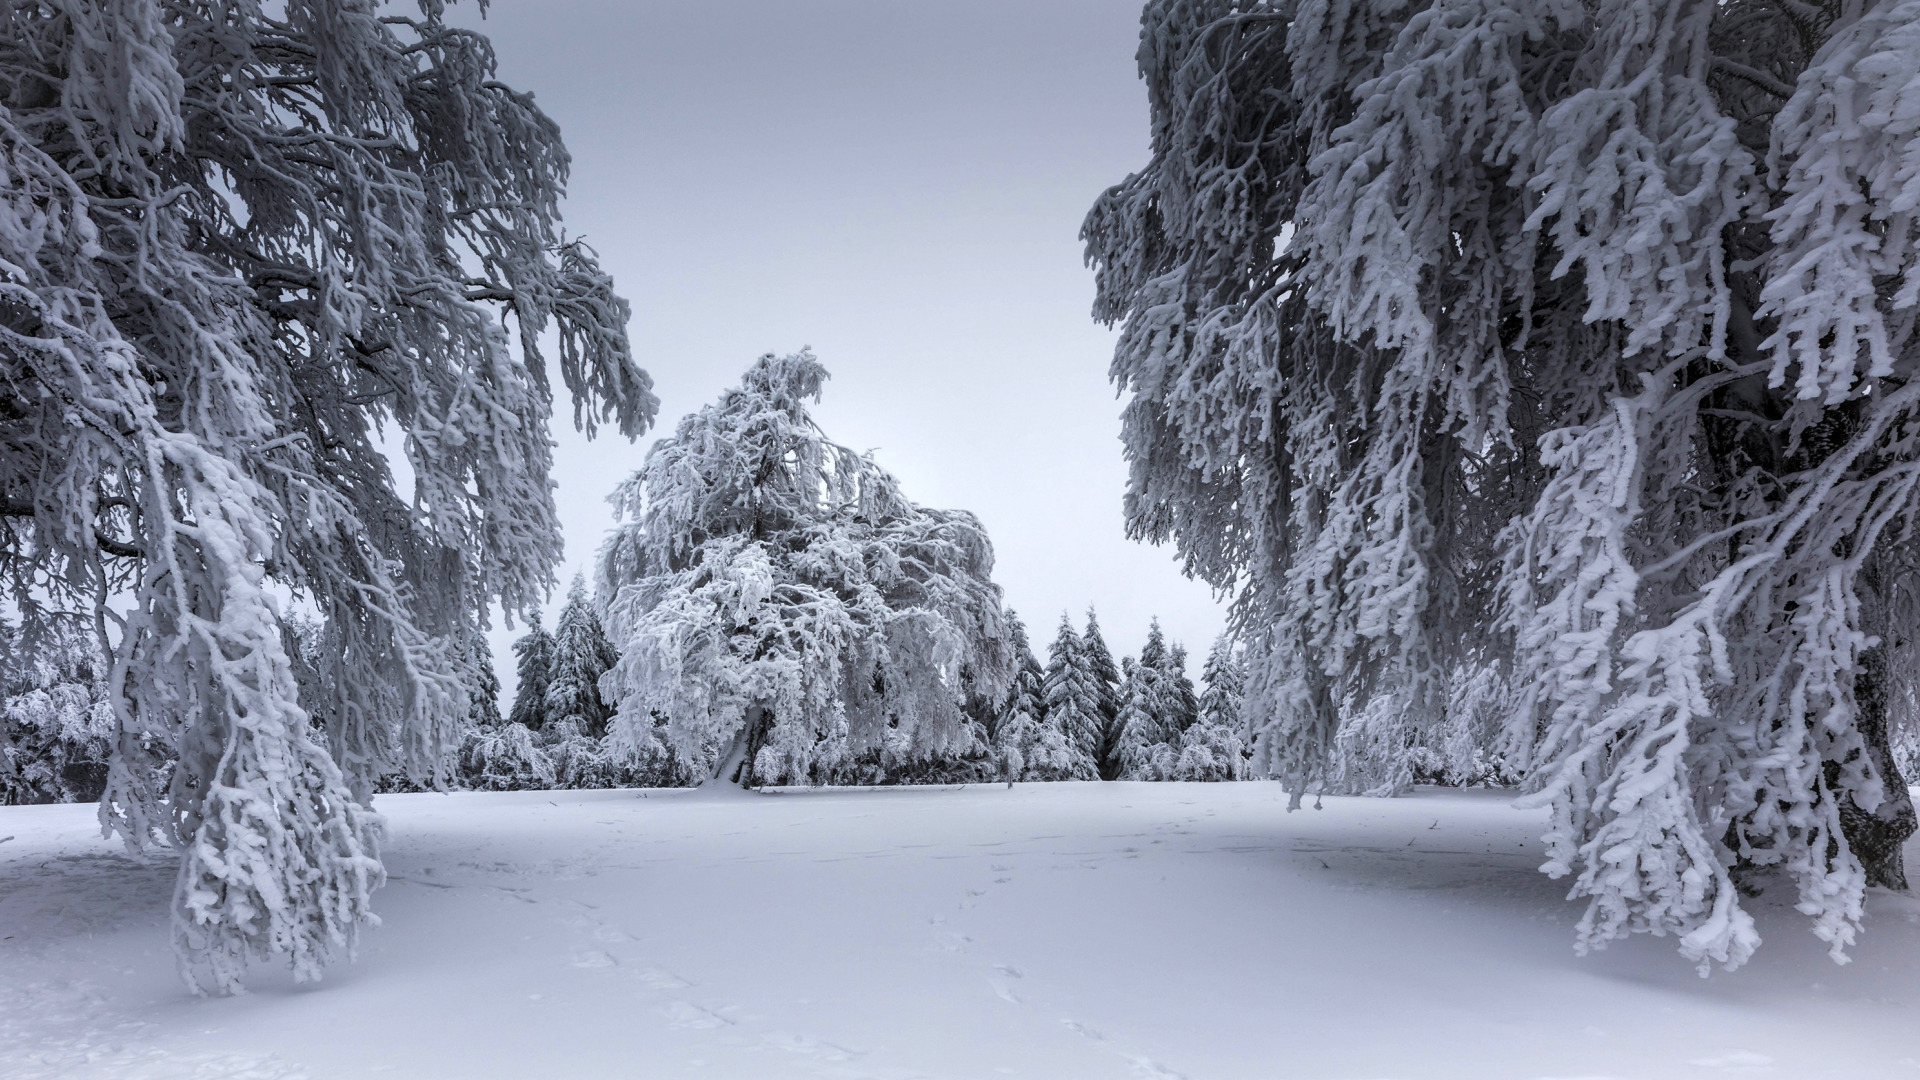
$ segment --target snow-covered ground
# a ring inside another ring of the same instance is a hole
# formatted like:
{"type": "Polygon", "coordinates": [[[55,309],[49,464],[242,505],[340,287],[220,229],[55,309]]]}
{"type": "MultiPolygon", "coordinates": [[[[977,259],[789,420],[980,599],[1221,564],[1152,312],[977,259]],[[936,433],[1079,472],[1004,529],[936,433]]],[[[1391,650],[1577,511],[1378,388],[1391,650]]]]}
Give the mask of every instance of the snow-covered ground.
{"type": "Polygon", "coordinates": [[[1583,960],[1570,951],[1575,907],[1536,870],[1538,820],[1492,793],[1431,792],[1394,800],[1326,799],[1324,810],[1288,814],[1276,785],[1086,784],[723,795],[634,791],[386,796],[378,800],[391,829],[382,927],[367,934],[359,961],[308,987],[261,967],[244,998],[194,1001],[175,979],[165,923],[171,864],[131,860],[93,835],[91,806],[0,808],[0,951],[0,1077],[46,1077],[969,1077],[1409,1078],[1920,1077],[1920,901],[1877,892],[1852,965],[1831,964],[1778,884],[1754,905],[1768,943],[1746,969],[1701,980],[1666,941],[1640,937],[1583,960]]]}

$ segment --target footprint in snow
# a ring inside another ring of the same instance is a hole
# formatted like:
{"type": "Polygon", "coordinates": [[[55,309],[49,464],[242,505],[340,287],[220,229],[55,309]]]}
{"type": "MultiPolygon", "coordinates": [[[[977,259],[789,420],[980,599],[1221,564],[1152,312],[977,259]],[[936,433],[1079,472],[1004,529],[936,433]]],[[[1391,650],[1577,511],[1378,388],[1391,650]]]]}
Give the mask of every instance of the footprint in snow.
{"type": "Polygon", "coordinates": [[[623,931],[616,928],[602,926],[594,931],[593,936],[596,941],[609,944],[623,944],[635,942],[635,938],[623,931]]]}
{"type": "Polygon", "coordinates": [[[658,1010],[675,1027],[697,1030],[709,1030],[731,1025],[733,1021],[717,1012],[709,1010],[685,1001],[672,1001],[658,1010]]]}
{"type": "Polygon", "coordinates": [[[1022,999],[1016,994],[1008,983],[999,979],[988,979],[989,986],[1000,999],[1012,1005],[1023,1005],[1022,999]]]}
{"type": "Polygon", "coordinates": [[[687,988],[692,984],[670,972],[656,968],[647,968],[638,972],[638,977],[643,984],[652,989],[659,990],[675,990],[687,988]]]}
{"type": "Polygon", "coordinates": [[[574,952],[571,962],[572,967],[582,969],[601,969],[615,967],[618,962],[608,953],[598,950],[586,950],[574,952]]]}
{"type": "Polygon", "coordinates": [[[942,951],[952,953],[960,953],[966,951],[970,945],[972,939],[966,935],[950,932],[942,932],[935,935],[937,947],[942,951]]]}

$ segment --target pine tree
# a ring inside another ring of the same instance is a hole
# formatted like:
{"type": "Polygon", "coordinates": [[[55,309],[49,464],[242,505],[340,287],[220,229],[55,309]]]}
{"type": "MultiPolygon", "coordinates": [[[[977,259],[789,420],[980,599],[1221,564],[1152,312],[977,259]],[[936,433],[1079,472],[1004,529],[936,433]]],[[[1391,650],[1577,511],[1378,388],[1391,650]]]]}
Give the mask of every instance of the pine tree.
{"type": "Polygon", "coordinates": [[[1088,748],[1102,779],[1109,780],[1117,778],[1123,770],[1118,751],[1123,729],[1121,715],[1124,704],[1121,675],[1102,636],[1094,610],[1090,605],[1086,615],[1086,628],[1081,636],[1082,660],[1095,700],[1095,734],[1088,748]]]}
{"type": "Polygon", "coordinates": [[[543,699],[543,711],[548,723],[569,723],[585,737],[596,740],[604,735],[613,710],[601,701],[600,679],[619,660],[586,593],[583,579],[576,576],[552,638],[547,684],[543,699]]]}
{"type": "Polygon", "coordinates": [[[516,660],[516,686],[509,722],[521,725],[532,733],[545,729],[547,717],[547,695],[551,685],[556,639],[542,627],[540,613],[535,609],[527,615],[528,631],[513,644],[516,660]]]}
{"type": "Polygon", "coordinates": [[[991,580],[992,544],[972,514],[919,507],[877,463],[825,438],[804,404],[818,397],[827,373],[809,351],[785,357],[763,356],[721,400],[690,415],[649,451],[644,466],[613,495],[621,521],[599,556],[600,594],[608,598],[607,626],[621,656],[605,683],[618,697],[613,737],[637,755],[652,741],[654,714],[664,715],[670,742],[688,760],[717,753],[715,777],[740,782],[812,781],[870,753],[887,769],[907,769],[976,749],[977,729],[964,713],[966,702],[1003,696],[1014,671],[999,589],[991,580]]]}
{"type": "Polygon", "coordinates": [[[1904,524],[1920,503],[1919,219],[1909,211],[1920,176],[1920,1],[1799,8],[1760,3],[1331,5],[1292,0],[1156,0],[1145,7],[1139,59],[1152,110],[1152,158],[1099,199],[1083,226],[1101,320],[1124,323],[1111,370],[1124,391],[1130,533],[1177,544],[1187,571],[1234,595],[1261,764],[1299,797],[1354,777],[1405,778],[1411,756],[1450,741],[1452,688],[1480,684],[1509,694],[1499,731],[1458,724],[1551,811],[1545,867],[1590,904],[1576,931],[1583,951],[1636,931],[1671,934],[1694,963],[1738,966],[1760,941],[1732,878],[1736,868],[1780,866],[1836,959],[1857,935],[1866,885],[1902,883],[1901,847],[1916,818],[1890,747],[1920,684],[1913,545],[1904,524]]]}

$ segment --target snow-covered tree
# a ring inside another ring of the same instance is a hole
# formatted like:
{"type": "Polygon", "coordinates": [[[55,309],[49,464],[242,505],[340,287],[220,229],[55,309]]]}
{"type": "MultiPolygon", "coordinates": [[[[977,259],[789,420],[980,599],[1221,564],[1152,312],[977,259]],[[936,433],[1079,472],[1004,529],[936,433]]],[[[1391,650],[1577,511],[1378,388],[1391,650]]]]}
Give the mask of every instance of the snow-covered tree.
{"type": "Polygon", "coordinates": [[[117,729],[108,690],[108,667],[104,650],[90,628],[71,618],[42,623],[35,638],[27,639],[17,627],[0,618],[0,805],[97,800],[104,786],[112,742],[117,729]]]}
{"type": "Polygon", "coordinates": [[[1171,654],[1157,618],[1150,623],[1149,633],[1138,658],[1127,664],[1116,754],[1120,764],[1118,778],[1132,780],[1170,780],[1180,752],[1179,700],[1171,666],[1171,654]]]}
{"type": "Polygon", "coordinates": [[[1098,708],[1093,717],[1094,735],[1087,748],[1101,779],[1116,779],[1123,769],[1119,750],[1123,727],[1121,716],[1125,703],[1121,674],[1103,637],[1094,609],[1090,606],[1087,611],[1085,628],[1079,638],[1085,677],[1090,682],[1098,708]]]}
{"type": "Polygon", "coordinates": [[[363,805],[379,778],[397,772],[434,784],[448,776],[469,708],[456,643],[495,601],[517,612],[549,588],[560,541],[549,484],[547,340],[584,426],[610,420],[630,436],[646,427],[656,403],[626,344],[626,308],[588,250],[559,231],[558,206],[569,164],[555,124],[497,79],[486,38],[445,24],[438,1],[408,13],[361,0],[205,5],[178,0],[55,1],[6,7],[0,32],[0,297],[0,576],[25,627],[77,612],[109,646],[117,733],[101,819],[131,845],[178,844],[175,937],[196,990],[235,990],[248,959],[281,955],[309,979],[371,919],[379,824],[363,805]],[[280,623],[288,594],[322,621],[323,699],[301,698],[280,623]],[[403,497],[378,446],[379,428],[403,443],[416,485],[403,497]],[[326,716],[324,744],[313,736],[310,715],[326,716]]]}
{"type": "Polygon", "coordinates": [[[1049,781],[1086,778],[1095,774],[1091,762],[1061,724],[1045,707],[1046,675],[1033,654],[1023,624],[1011,610],[1007,617],[1017,667],[1006,695],[995,734],[995,755],[1009,784],[1017,780],[1049,781]]]}
{"type": "Polygon", "coordinates": [[[618,660],[580,577],[576,577],[552,636],[551,656],[544,698],[544,714],[548,723],[568,723],[586,737],[597,740],[604,735],[613,710],[602,701],[599,686],[601,678],[618,660]]]}
{"type": "Polygon", "coordinates": [[[543,628],[537,608],[526,615],[528,631],[514,642],[512,646],[516,661],[516,683],[514,697],[508,720],[532,731],[542,730],[547,716],[547,695],[551,685],[555,645],[554,636],[543,628]]]}
{"type": "Polygon", "coordinates": [[[985,531],[969,512],[926,509],[906,499],[896,480],[870,459],[825,438],[804,404],[818,397],[827,373],[810,351],[784,357],[764,356],[719,401],[685,417],[613,496],[620,522],[599,556],[599,588],[620,660],[601,682],[603,693],[618,704],[613,736],[638,753],[652,740],[653,714],[664,716],[669,740],[688,760],[714,753],[715,776],[742,782],[808,781],[859,755],[881,751],[901,766],[946,756],[976,742],[979,734],[962,709],[968,699],[999,699],[1013,674],[1012,646],[992,572],[993,552],[985,531]]]}
{"type": "Polygon", "coordinates": [[[1855,937],[1867,883],[1900,884],[1899,848],[1915,819],[1886,738],[1915,700],[1911,520],[1920,478],[1920,345],[1913,313],[1920,304],[1920,3],[1631,0],[1337,4],[1321,0],[1157,0],[1146,7],[1139,57],[1152,108],[1152,160],[1098,200],[1082,232],[1098,276],[1097,317],[1124,325],[1111,373],[1126,391],[1129,530],[1177,544],[1187,571],[1234,593],[1261,762],[1299,794],[1326,785],[1343,765],[1343,730],[1373,721],[1417,736],[1361,740],[1386,756],[1433,744],[1458,672],[1477,668],[1512,690],[1498,755],[1552,812],[1546,868],[1590,902],[1577,933],[1582,950],[1634,931],[1670,932],[1700,965],[1743,963],[1760,941],[1732,883],[1735,867],[1779,867],[1837,958],[1855,937]]]}
{"type": "Polygon", "coordinates": [[[1240,780],[1246,776],[1244,724],[1241,714],[1244,680],[1242,665],[1230,635],[1222,633],[1211,647],[1202,671],[1202,692],[1198,698],[1193,722],[1180,734],[1180,755],[1173,771],[1174,780],[1209,781],[1240,780]]]}
{"type": "Polygon", "coordinates": [[[1097,753],[1104,724],[1102,717],[1102,696],[1098,684],[1089,673],[1084,654],[1083,641],[1064,611],[1056,635],[1049,647],[1049,659],[1044,672],[1043,699],[1047,724],[1061,731],[1075,750],[1076,764],[1084,761],[1086,773],[1072,778],[1099,778],[1097,753]]]}

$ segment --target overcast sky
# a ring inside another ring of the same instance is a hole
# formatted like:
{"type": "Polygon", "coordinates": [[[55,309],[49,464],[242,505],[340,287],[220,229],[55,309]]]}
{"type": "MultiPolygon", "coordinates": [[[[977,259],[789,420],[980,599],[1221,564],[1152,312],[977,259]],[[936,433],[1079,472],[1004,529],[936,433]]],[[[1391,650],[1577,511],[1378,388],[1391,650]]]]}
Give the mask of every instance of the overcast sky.
{"type": "MultiPolygon", "coordinates": [[[[556,423],[558,497],[568,550],[561,586],[590,561],[611,523],[605,494],[637,466],[652,438],[719,394],[759,355],[811,346],[833,375],[815,415],[831,438],[874,455],[919,503],[973,510],[997,547],[996,579],[1029,626],[1042,661],[1063,608],[1079,617],[1092,603],[1115,653],[1137,652],[1150,616],[1201,655],[1225,621],[1208,588],[1181,576],[1170,552],[1126,540],[1119,507],[1126,473],[1118,438],[1120,405],[1106,376],[1114,335],[1091,321],[1092,275],[1083,267],[1077,227],[1095,196],[1147,160],[1147,106],[1134,66],[1140,0],[733,0],[494,0],[481,27],[496,43],[502,80],[534,95],[561,126],[574,159],[566,224],[596,247],[633,309],[633,346],[662,400],[659,426],[633,446],[613,435],[590,444],[556,423]]],[[[505,675],[510,635],[496,631],[493,643],[505,675]]]]}

